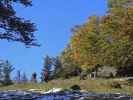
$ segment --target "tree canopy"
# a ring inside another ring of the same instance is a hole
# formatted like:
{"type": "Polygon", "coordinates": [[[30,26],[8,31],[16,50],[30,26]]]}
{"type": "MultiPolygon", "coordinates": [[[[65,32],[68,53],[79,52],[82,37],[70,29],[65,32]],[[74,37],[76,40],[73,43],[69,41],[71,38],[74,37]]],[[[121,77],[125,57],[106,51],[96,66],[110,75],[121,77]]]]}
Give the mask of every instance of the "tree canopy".
{"type": "Polygon", "coordinates": [[[30,0],[0,0],[0,39],[2,39],[10,41],[15,41],[23,43],[26,45],[31,46],[36,45],[34,46],[38,46],[38,42],[37,44],[34,33],[36,31],[36,27],[34,23],[33,23],[29,20],[24,20],[26,19],[22,18],[16,16],[16,12],[13,6],[14,3],[19,3],[25,6],[26,7],[32,6],[32,1],[30,0]]]}
{"type": "MultiPolygon", "coordinates": [[[[88,21],[82,25],[74,27],[73,30],[73,35],[71,38],[69,45],[70,45],[69,50],[67,53],[68,56],[70,53],[70,56],[74,63],[78,64],[78,66],[84,70],[89,70],[93,69],[99,64],[101,65],[114,67],[120,69],[118,68],[123,68],[127,66],[132,66],[133,64],[133,27],[133,1],[131,0],[108,0],[109,9],[106,15],[100,17],[98,16],[93,16],[89,17],[88,21]]],[[[63,51],[66,51],[67,47],[66,49],[63,51]]]]}

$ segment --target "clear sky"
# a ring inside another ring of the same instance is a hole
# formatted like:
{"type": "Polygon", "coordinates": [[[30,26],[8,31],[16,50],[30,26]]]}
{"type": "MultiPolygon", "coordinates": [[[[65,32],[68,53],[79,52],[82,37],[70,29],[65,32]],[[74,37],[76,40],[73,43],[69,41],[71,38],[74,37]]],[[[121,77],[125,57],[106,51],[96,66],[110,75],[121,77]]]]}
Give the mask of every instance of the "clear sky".
{"type": "Polygon", "coordinates": [[[15,67],[15,71],[13,73],[13,77],[16,73],[16,70],[21,70],[22,72],[26,72],[26,73],[30,78],[32,72],[37,72],[39,77],[43,63],[43,57],[48,54],[48,55],[53,56],[59,55],[60,53],[69,42],[71,35],[72,35],[71,30],[75,25],[80,25],[87,21],[89,16],[94,15],[100,16],[104,15],[107,11],[107,0],[33,0],[33,6],[28,8],[24,8],[23,6],[17,5],[16,6],[17,15],[26,19],[32,20],[32,22],[36,23],[38,29],[35,33],[39,43],[43,44],[42,45],[41,47],[25,48],[26,47],[22,44],[13,42],[2,41],[1,39],[0,44],[0,59],[9,60],[14,67],[15,67]]]}

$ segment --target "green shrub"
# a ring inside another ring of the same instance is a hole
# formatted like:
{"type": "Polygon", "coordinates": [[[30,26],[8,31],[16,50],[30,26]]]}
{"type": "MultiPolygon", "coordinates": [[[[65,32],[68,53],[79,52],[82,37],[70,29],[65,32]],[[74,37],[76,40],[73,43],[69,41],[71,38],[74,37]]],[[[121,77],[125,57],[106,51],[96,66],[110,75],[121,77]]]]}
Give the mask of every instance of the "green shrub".
{"type": "Polygon", "coordinates": [[[80,86],[78,85],[74,85],[70,87],[70,89],[75,90],[80,90],[80,86]]]}
{"type": "Polygon", "coordinates": [[[113,82],[112,84],[111,82],[111,86],[110,84],[111,88],[117,88],[121,89],[122,87],[120,83],[118,82],[113,82]]]}

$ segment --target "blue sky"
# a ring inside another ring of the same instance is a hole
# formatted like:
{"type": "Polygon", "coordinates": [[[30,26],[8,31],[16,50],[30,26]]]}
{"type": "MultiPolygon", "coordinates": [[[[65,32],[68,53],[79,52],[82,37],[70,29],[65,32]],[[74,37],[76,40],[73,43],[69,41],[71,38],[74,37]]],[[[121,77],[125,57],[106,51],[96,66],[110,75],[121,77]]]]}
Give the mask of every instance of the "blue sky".
{"type": "Polygon", "coordinates": [[[1,50],[0,55],[0,59],[9,60],[14,67],[15,67],[15,71],[13,73],[13,77],[16,73],[16,70],[21,70],[22,72],[26,72],[29,78],[33,72],[37,72],[39,77],[41,69],[43,65],[43,59],[45,55],[55,56],[60,54],[60,53],[65,47],[69,42],[71,35],[72,35],[71,30],[75,25],[80,25],[87,21],[89,17],[89,16],[94,15],[100,16],[104,15],[107,11],[107,0],[33,0],[33,6],[28,8],[22,7],[24,6],[16,5],[16,7],[17,15],[26,19],[32,20],[32,22],[36,23],[38,29],[35,33],[39,43],[43,44],[42,45],[41,47],[25,48],[24,44],[14,42],[0,41],[0,46],[1,50]]]}

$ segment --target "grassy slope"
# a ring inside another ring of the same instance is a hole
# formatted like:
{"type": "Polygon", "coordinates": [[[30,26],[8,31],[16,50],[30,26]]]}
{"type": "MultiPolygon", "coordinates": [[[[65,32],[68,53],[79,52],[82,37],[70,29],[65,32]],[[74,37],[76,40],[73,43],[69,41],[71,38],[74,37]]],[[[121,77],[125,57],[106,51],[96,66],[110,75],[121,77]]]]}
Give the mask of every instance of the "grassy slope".
{"type": "Polygon", "coordinates": [[[116,92],[125,93],[133,95],[133,85],[129,84],[127,81],[123,81],[112,79],[99,79],[91,80],[93,79],[83,80],[79,80],[79,78],[70,78],[72,79],[68,79],[62,80],[63,79],[53,80],[47,83],[37,84],[28,83],[26,84],[16,84],[9,86],[4,87],[2,86],[1,85],[0,90],[15,90],[22,89],[20,90],[35,89],[39,89],[45,91],[46,91],[54,87],[66,89],[69,89],[71,86],[76,84],[80,86],[82,90],[88,91],[91,92],[100,92],[105,93],[109,92],[113,93],[116,92]],[[122,88],[114,88],[110,85],[114,83],[115,82],[116,84],[116,82],[121,84],[122,88]]]}

